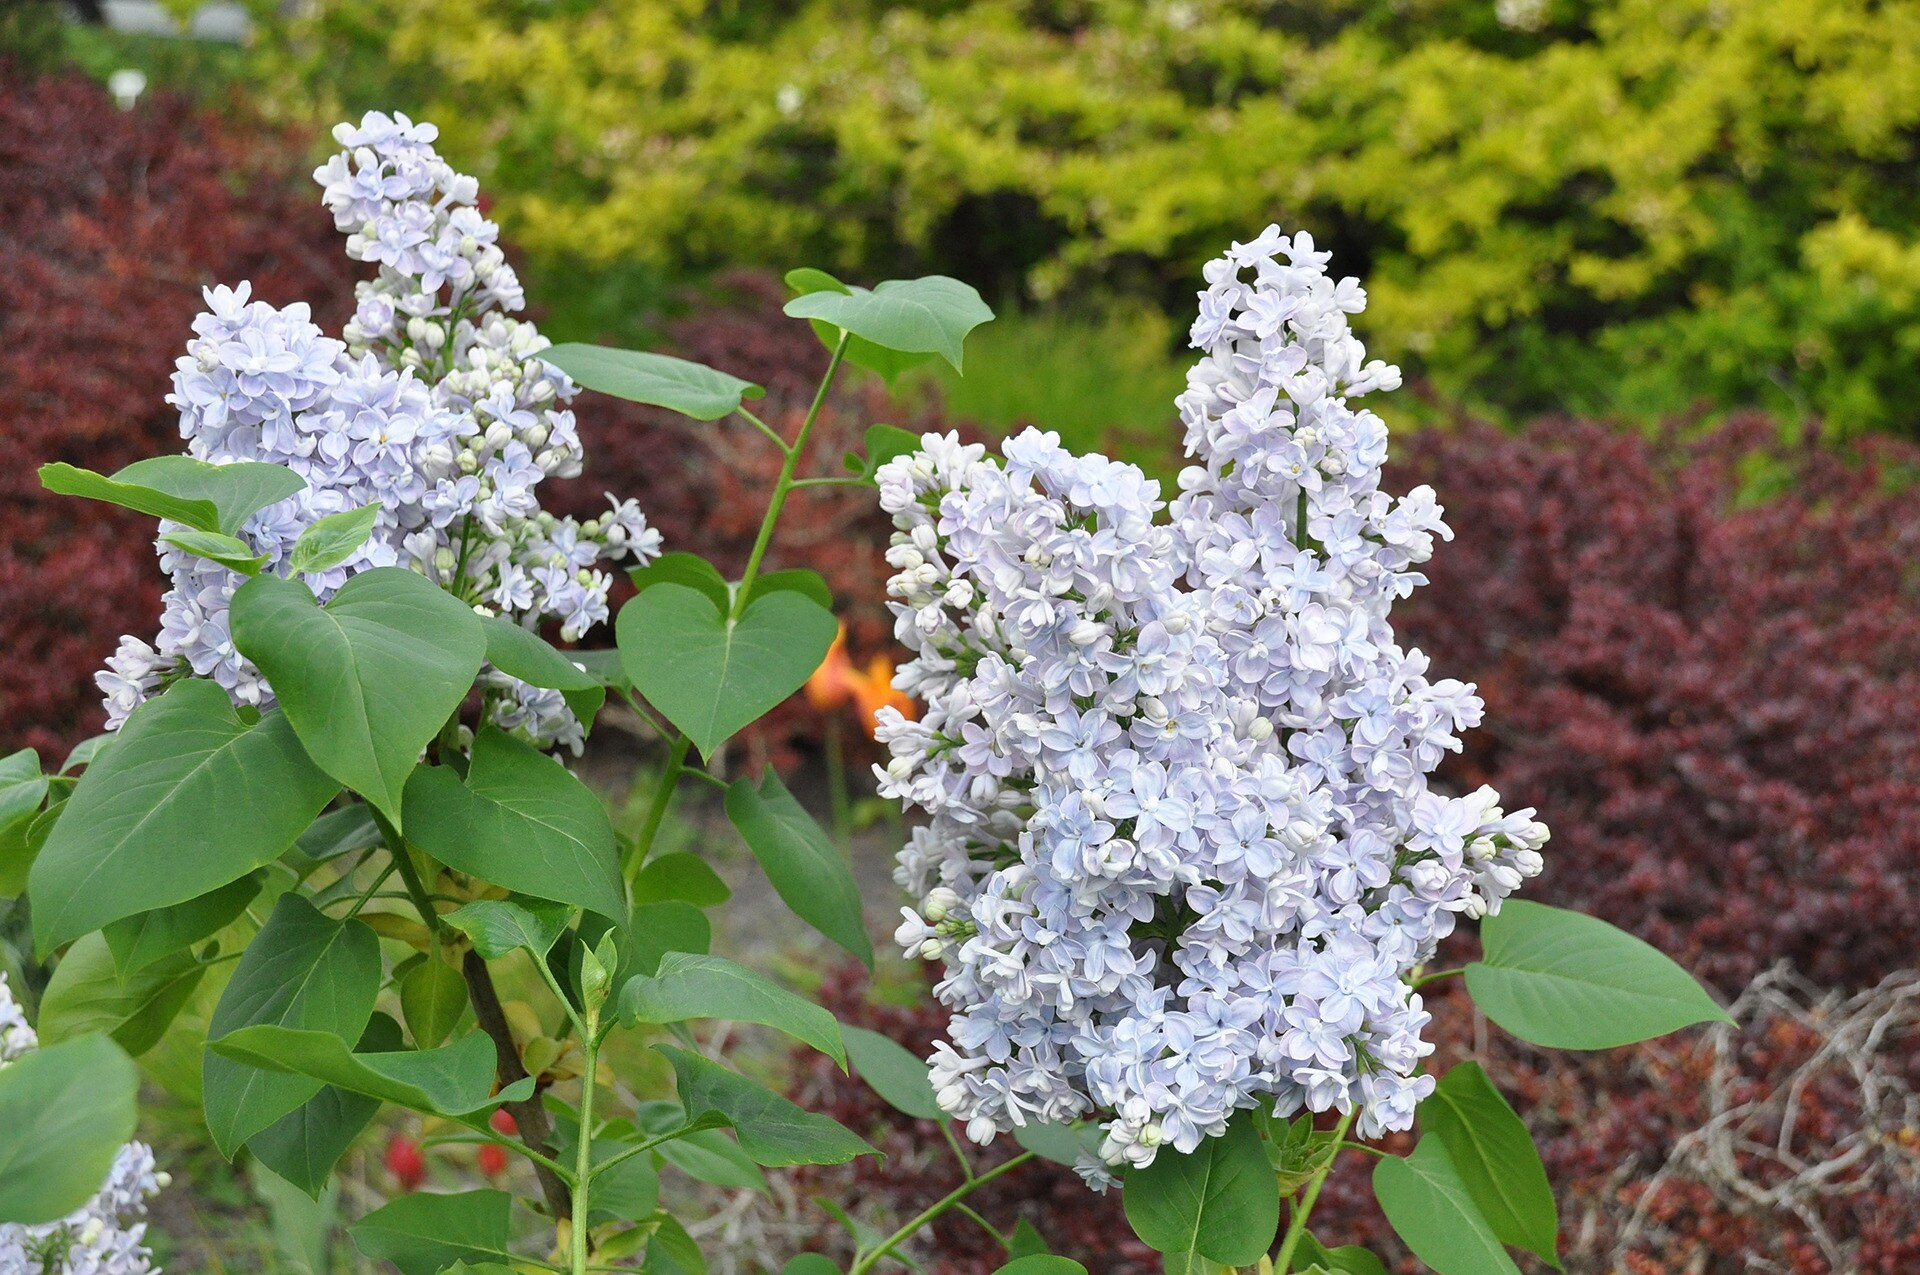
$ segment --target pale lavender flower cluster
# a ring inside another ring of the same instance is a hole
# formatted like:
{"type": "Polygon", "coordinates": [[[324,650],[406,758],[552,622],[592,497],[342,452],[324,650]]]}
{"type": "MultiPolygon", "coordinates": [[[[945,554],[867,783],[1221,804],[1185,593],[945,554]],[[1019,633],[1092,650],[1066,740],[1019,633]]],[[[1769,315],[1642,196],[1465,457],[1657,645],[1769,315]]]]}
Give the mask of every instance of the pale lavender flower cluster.
{"type": "Polygon", "coordinates": [[[927,704],[918,722],[883,709],[879,735],[892,751],[881,789],[932,815],[901,853],[897,879],[918,900],[896,935],[908,952],[944,963],[936,993],[953,1017],[929,1064],[941,1104],[980,1141],[1029,1122],[1102,1121],[1101,1163],[1083,1169],[1100,1186],[1112,1166],[1149,1164],[1162,1144],[1188,1152],[1245,1107],[1354,1111],[1363,1136],[1407,1127],[1433,1079],[1416,1073],[1429,1017],[1407,979],[1462,916],[1483,916],[1539,869],[1547,831],[1528,810],[1505,812],[1491,789],[1451,798],[1430,790],[1426,777],[1483,711],[1471,685],[1428,678],[1426,657],[1396,645],[1388,609],[1425,579],[1414,569],[1448,533],[1428,487],[1396,500],[1378,489],[1387,430],[1353,398],[1399,384],[1398,370],[1366,359],[1347,322],[1366,302],[1357,280],[1331,281],[1309,235],[1284,238],[1276,227],[1209,265],[1192,343],[1205,352],[1178,401],[1191,460],[1170,509],[1137,467],[1062,450],[1056,435],[1030,430],[1005,444],[1001,463],[948,434],[881,468],[881,501],[899,529],[889,554],[898,637],[916,652],[895,683],[927,704]]]}
{"type": "MultiPolygon", "coordinates": [[[[0,1273],[26,1275],[33,1271],[61,1275],[145,1275],[156,1270],[145,1242],[147,1202],[168,1184],[169,1176],[156,1170],[153,1154],[145,1145],[134,1141],[122,1147],[99,1191],[80,1208],[57,1221],[33,1226],[0,1222],[0,1273]]],[[[5,973],[0,973],[0,1068],[38,1047],[38,1041],[10,990],[5,973]]]]}
{"type": "MultiPolygon", "coordinates": [[[[251,299],[249,286],[211,288],[169,395],[191,455],[210,462],[262,461],[286,465],[307,482],[306,490],[253,516],[241,534],[275,569],[304,529],[322,516],[378,502],[375,533],[351,560],[304,578],[323,600],[357,571],[392,564],[416,569],[477,605],[533,627],[551,617],[571,641],[609,618],[610,562],[643,563],[658,554],[659,537],[633,502],[614,501],[607,515],[581,523],[544,513],[536,489],[544,478],[577,476],[584,459],[571,410],[572,381],[540,355],[550,344],[533,325],[505,314],[523,304],[519,284],[496,244],[497,228],[473,207],[478,185],[434,153],[435,127],[374,112],[333,134],[346,149],[314,173],[353,258],[379,264],[378,278],[359,284],[357,312],[338,341],[321,333],[304,303],[278,308],[251,299]]],[[[241,703],[259,703],[270,693],[258,673],[233,647],[227,627],[228,603],[242,576],[161,543],[161,565],[173,577],[156,643],[126,637],[99,677],[112,726],[178,672],[215,679],[241,703]]],[[[580,745],[582,730],[561,695],[488,671],[495,722],[543,744],[580,745]]]]}

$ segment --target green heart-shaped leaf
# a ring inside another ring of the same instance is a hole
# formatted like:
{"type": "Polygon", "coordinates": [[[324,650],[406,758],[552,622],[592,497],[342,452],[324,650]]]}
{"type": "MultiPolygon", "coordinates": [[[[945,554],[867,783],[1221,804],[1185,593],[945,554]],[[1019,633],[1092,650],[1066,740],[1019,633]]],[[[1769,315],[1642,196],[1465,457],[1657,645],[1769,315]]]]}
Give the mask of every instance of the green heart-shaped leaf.
{"type": "Polygon", "coordinates": [[[135,1066],[120,1048],[103,1035],[89,1035],[29,1052],[0,1070],[0,1127],[7,1131],[0,1143],[0,1223],[39,1225],[57,1220],[76,1209],[98,1192],[123,1144],[134,1135],[137,1119],[135,1100],[139,1079],[135,1066]]]}
{"type": "Polygon", "coordinates": [[[917,279],[885,281],[870,291],[850,286],[844,291],[826,289],[808,293],[789,301],[783,310],[788,316],[822,320],[884,348],[906,354],[939,354],[957,370],[962,370],[964,337],[975,327],[992,319],[994,314],[972,287],[949,277],[936,275],[917,279]]]}
{"type": "MultiPolygon", "coordinates": [[[[301,1106],[249,1139],[246,1146],[253,1156],[292,1185],[318,1200],[326,1188],[335,1166],[372,1119],[381,1104],[378,1099],[327,1085],[301,1106]]],[[[355,1052],[388,1052],[404,1048],[400,1025],[383,1012],[373,1014],[355,1052]]]]}
{"type": "Polygon", "coordinates": [[[663,407],[698,420],[717,420],[738,408],[743,400],[762,397],[764,390],[757,385],[706,366],[670,356],[578,343],[562,343],[543,352],[541,357],[555,365],[583,387],[642,404],[663,407]]]}
{"type": "MultiPolygon", "coordinates": [[[[876,373],[891,383],[901,373],[928,362],[934,356],[931,352],[905,353],[891,349],[855,335],[848,340],[844,356],[847,361],[876,373]]],[[[855,290],[824,271],[808,267],[791,270],[785,277],[788,287],[798,295],[827,291],[851,295],[855,290]]],[[[810,319],[810,324],[821,343],[830,351],[840,342],[841,328],[822,319],[810,319]]]]}
{"type": "Polygon", "coordinates": [[[304,583],[268,575],[254,578],[236,592],[230,612],[234,645],[264,673],[308,753],[328,774],[357,791],[398,826],[402,824],[402,792],[426,745],[438,734],[469,691],[486,655],[486,636],[471,609],[422,577],[402,568],[375,568],[352,577],[322,608],[304,583]]]}
{"type": "Polygon", "coordinates": [[[1163,1146],[1150,1166],[1128,1172],[1123,1199],[1126,1215],[1138,1238],[1173,1261],[1202,1258],[1232,1267],[1255,1264],[1274,1242],[1279,1220],[1278,1199],[1271,1169],[1249,1113],[1237,1113],[1221,1136],[1206,1139],[1191,1153],[1183,1154],[1163,1146]]]}
{"type": "Polygon", "coordinates": [[[519,893],[587,908],[611,919],[624,919],[627,909],[616,838],[601,799],[552,758],[492,727],[483,728],[475,739],[465,784],[450,766],[420,767],[405,793],[409,839],[448,866],[519,893]]]}
{"type": "Polygon", "coordinates": [[[211,682],[188,678],[137,709],[122,726],[117,742],[87,767],[34,862],[29,878],[36,938],[42,952],[123,917],[197,898],[275,860],[288,849],[338,791],[338,785],[310,760],[285,715],[275,710],[248,724],[237,714],[224,690],[211,682]]]}
{"type": "Polygon", "coordinates": [[[796,692],[824,659],[838,628],[833,615],[805,592],[783,589],[755,597],[737,620],[724,613],[708,595],[681,583],[655,584],[628,602],[620,613],[615,628],[623,662],[636,689],[691,740],[703,756],[711,757],[722,742],[796,692]]]}

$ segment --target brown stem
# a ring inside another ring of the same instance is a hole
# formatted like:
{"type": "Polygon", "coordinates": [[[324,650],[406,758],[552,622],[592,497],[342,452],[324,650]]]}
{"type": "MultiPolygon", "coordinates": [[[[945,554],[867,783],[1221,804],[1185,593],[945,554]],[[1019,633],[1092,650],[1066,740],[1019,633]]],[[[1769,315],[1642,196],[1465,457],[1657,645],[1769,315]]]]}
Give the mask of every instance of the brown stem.
{"type": "MultiPolygon", "coordinates": [[[[479,1026],[494,1040],[497,1056],[497,1078],[503,1088],[527,1077],[486,961],[470,948],[463,957],[462,969],[479,1026]]],[[[552,1153],[550,1121],[538,1091],[523,1102],[503,1104],[518,1125],[519,1137],[532,1149],[550,1157],[552,1153]]],[[[550,1169],[535,1163],[534,1170],[542,1188],[550,1217],[557,1220],[570,1217],[572,1201],[566,1183],[550,1169]]]]}

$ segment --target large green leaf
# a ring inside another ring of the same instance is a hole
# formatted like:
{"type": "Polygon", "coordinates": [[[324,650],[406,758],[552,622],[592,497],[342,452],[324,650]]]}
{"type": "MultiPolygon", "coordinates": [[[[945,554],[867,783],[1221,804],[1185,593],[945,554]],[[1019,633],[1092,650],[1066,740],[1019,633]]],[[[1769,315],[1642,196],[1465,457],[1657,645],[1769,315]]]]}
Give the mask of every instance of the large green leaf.
{"type": "Polygon", "coordinates": [[[122,979],[105,939],[98,931],[76,941],[59,963],[42,997],[38,1029],[42,1040],[50,1044],[92,1033],[106,1033],[131,1055],[139,1056],[154,1046],[192,995],[205,970],[187,951],[177,951],[122,979]]]}
{"type": "Polygon", "coordinates": [[[271,862],[292,845],[339,788],[310,760],[283,714],[271,711],[250,725],[237,714],[223,689],[210,682],[189,678],[137,709],[122,726],[118,742],[85,771],[31,869],[29,882],[37,944],[43,955],[66,941],[120,918],[197,898],[271,862]]]}
{"type": "Polygon", "coordinates": [[[443,922],[467,935],[478,953],[487,960],[500,959],[516,949],[526,949],[537,959],[544,958],[567,928],[571,910],[563,905],[537,900],[477,900],[443,916],[443,922]]]}
{"type": "Polygon", "coordinates": [[[789,301],[783,309],[788,316],[822,320],[884,348],[903,353],[935,353],[946,359],[957,371],[962,370],[964,339],[972,329],[993,318],[993,313],[971,286],[949,277],[936,275],[917,279],[884,281],[871,290],[849,286],[845,292],[828,289],[808,293],[789,301]]]}
{"type": "Polygon", "coordinates": [[[128,916],[104,927],[105,940],[120,976],[125,977],[212,936],[240,916],[262,887],[265,871],[257,870],[206,894],[185,902],[128,916]]]}
{"type": "Polygon", "coordinates": [[[831,1118],[805,1111],[783,1097],[698,1054],[664,1045],[655,1045],[675,1069],[681,1103],[692,1119],[711,1113],[733,1127],[741,1147],[756,1163],[774,1168],[805,1164],[840,1164],[864,1154],[878,1154],[863,1140],[831,1118]]]}
{"type": "Polygon", "coordinates": [[[500,671],[530,685],[560,691],[574,714],[585,727],[590,727],[605,698],[605,687],[599,678],[576,665],[567,654],[555,648],[534,632],[498,616],[480,617],[486,639],[487,661],[500,671]]]}
{"type": "MultiPolygon", "coordinates": [[[[879,345],[854,335],[848,339],[844,357],[849,362],[874,372],[891,383],[903,372],[928,362],[934,356],[932,352],[905,353],[879,345]]],[[[828,273],[814,268],[800,268],[788,272],[784,281],[798,296],[827,290],[852,295],[853,289],[828,273]]],[[[841,333],[840,327],[821,319],[811,319],[810,324],[823,345],[831,351],[839,344],[841,333]]]]}
{"type": "Polygon", "coordinates": [[[689,1122],[682,1106],[670,1100],[648,1100],[635,1105],[635,1123],[648,1136],[676,1135],[656,1148],[662,1159],[697,1180],[728,1188],[752,1190],[764,1195],[771,1194],[764,1173],[721,1128],[688,1129],[689,1122]]]}
{"type": "Polygon", "coordinates": [[[506,1101],[521,1101],[531,1092],[532,1080],[523,1080],[496,1095],[493,1090],[498,1055],[490,1037],[478,1030],[443,1048],[359,1054],[352,1052],[338,1034],[263,1025],[240,1029],[210,1042],[210,1051],[270,1072],[308,1078],[415,1110],[450,1117],[467,1116],[506,1101]]]}
{"type": "Polygon", "coordinates": [[[1278,1196],[1270,1167],[1249,1113],[1237,1112],[1223,1135],[1203,1141],[1191,1154],[1180,1154],[1170,1146],[1162,1147],[1149,1167],[1128,1172],[1123,1198],[1126,1215],[1138,1238],[1173,1261],[1203,1258],[1229,1266],[1252,1265],[1273,1244],[1278,1226],[1278,1196]]]}
{"type": "Polygon", "coordinates": [[[358,552],[371,534],[381,508],[380,502],[374,502],[319,518],[303,530],[288,554],[288,571],[295,575],[323,572],[341,564],[358,552]]]}
{"type": "Polygon", "coordinates": [[[369,806],[356,802],[324,814],[314,821],[295,843],[294,850],[299,854],[317,863],[382,844],[384,839],[369,806]]]}
{"type": "MultiPolygon", "coordinates": [[[[358,1040],[367,1027],[380,986],[381,958],[374,933],[359,920],[337,921],[322,914],[295,893],[280,896],[274,910],[239,961],[216,1008],[207,1034],[211,1045],[240,1030],[260,1025],[324,1032],[343,1040],[358,1040]]],[[[246,1141],[314,1096],[321,1083],[310,1078],[263,1070],[210,1051],[204,1062],[203,1087],[206,1120],[217,1147],[229,1157],[246,1141]]]]}
{"type": "Polygon", "coordinates": [[[135,462],[110,477],[62,463],[43,465],[38,474],[47,491],[110,503],[206,533],[233,536],[254,512],[304,490],[306,483],[286,467],[256,462],[215,465],[178,454],[135,462]]]}
{"type": "Polygon", "coordinates": [[[1732,1021],[1689,974],[1655,948],[1605,922],[1581,913],[1512,899],[1482,923],[1483,960],[1467,966],[1466,982],[1476,1004],[1496,1023],[1522,1040],[1549,1048],[1600,1049],[1644,1041],[1694,1023],[1732,1021]]]}
{"type": "Polygon", "coordinates": [[[480,1263],[492,1259],[512,1259],[509,1248],[512,1196],[502,1191],[480,1190],[454,1194],[415,1193],[403,1196],[372,1212],[347,1229],[356,1246],[369,1258],[391,1262],[405,1275],[435,1275],[456,1262],[480,1263]]]}
{"type": "Polygon", "coordinates": [[[1467,1191],[1496,1236],[1505,1243],[1524,1249],[1557,1267],[1557,1207],[1545,1171],[1528,1129],[1476,1061],[1458,1063],[1438,1083],[1434,1093],[1419,1104],[1418,1117],[1424,1134],[1440,1140],[1467,1191]]]}
{"type": "Polygon", "coordinates": [[[260,462],[238,462],[218,465],[182,455],[168,455],[137,461],[114,473],[111,482],[139,485],[180,499],[204,501],[217,511],[214,526],[198,528],[234,536],[257,511],[304,491],[307,483],[285,466],[260,462]]]}
{"type": "Polygon", "coordinates": [[[1383,1157],[1376,1165],[1373,1177],[1375,1197],[1398,1235],[1416,1255],[1441,1275],[1519,1275],[1518,1268],[1480,1212],[1441,1140],[1434,1137],[1423,1137],[1410,1157],[1383,1157]]]}
{"type": "MultiPolygon", "coordinates": [[[[252,1137],[246,1145],[252,1155],[289,1183],[316,1199],[324,1192],[334,1167],[374,1117],[381,1104],[378,1099],[327,1085],[301,1106],[252,1137]]],[[[403,1045],[399,1025],[385,1013],[375,1013],[356,1050],[368,1052],[399,1050],[403,1045]]]]}
{"type": "Polygon", "coordinates": [[[650,858],[633,882],[633,893],[636,904],[679,898],[701,908],[723,905],[731,896],[731,891],[713,869],[698,854],[675,852],[650,858]]]}
{"type": "Polygon", "coordinates": [[[406,971],[399,981],[399,994],[403,1016],[417,1048],[431,1049],[444,1043],[469,1008],[467,985],[461,972],[446,960],[430,956],[406,971]]]}
{"type": "Polygon", "coordinates": [[[723,1019],[761,1024],[787,1033],[830,1056],[845,1070],[848,1056],[838,1023],[831,1013],[755,972],[719,956],[668,951],[661,959],[656,976],[637,975],[621,989],[618,1004],[620,1019],[626,1026],[644,1023],[660,1025],[700,1018],[723,1019]]]}
{"type": "Polygon", "coordinates": [[[0,1187],[0,1223],[42,1224],[59,1219],[83,1204],[100,1189],[120,1149],[135,1134],[138,1072],[126,1054],[104,1035],[89,1035],[31,1051],[0,1070],[0,1187]]]}
{"type": "Polygon", "coordinates": [[[183,498],[134,483],[123,483],[89,470],[63,463],[41,465],[38,474],[43,488],[50,492],[108,503],[153,517],[168,520],[208,532],[219,532],[219,512],[209,500],[183,498]]]}
{"type": "Polygon", "coordinates": [[[268,575],[254,578],[236,592],[230,609],[234,645],[261,669],[312,759],[341,783],[356,790],[397,825],[402,823],[402,792],[426,745],[437,735],[469,691],[485,657],[486,641],[479,621],[470,608],[414,572],[395,567],[372,569],[350,578],[322,608],[304,583],[268,575]]]}
{"type": "Polygon", "coordinates": [[[1087,1275],[1087,1269],[1078,1262],[1068,1258],[1047,1254],[1034,1254],[1016,1258],[999,1269],[994,1275],[1087,1275]]]}
{"type": "Polygon", "coordinates": [[[31,862],[27,835],[48,791],[48,780],[41,771],[37,753],[30,747],[0,758],[0,898],[13,898],[25,887],[31,862]]]}
{"type": "Polygon", "coordinates": [[[602,800],[554,759],[490,726],[476,736],[465,784],[450,767],[421,767],[415,774],[405,794],[409,839],[450,867],[523,894],[584,907],[617,921],[628,915],[617,842],[602,800]]]}
{"type": "Polygon", "coordinates": [[[640,973],[656,973],[662,959],[671,952],[707,953],[711,944],[711,926],[705,914],[695,906],[682,900],[662,900],[636,906],[633,911],[631,930],[634,952],[634,966],[640,973]]]}
{"type": "Polygon", "coordinates": [[[925,1062],[888,1037],[863,1028],[843,1026],[841,1030],[846,1043],[847,1051],[858,1076],[884,1100],[901,1112],[917,1119],[942,1120],[947,1118],[938,1104],[925,1062]]]}
{"type": "Polygon", "coordinates": [[[703,756],[711,757],[721,743],[796,692],[824,659],[838,629],[833,615],[804,593],[784,589],[755,597],[736,621],[702,591],[674,582],[656,584],[629,601],[620,611],[615,629],[624,664],[635,687],[667,718],[690,737],[703,756]]]}
{"type": "Polygon", "coordinates": [[[714,602],[716,607],[723,610],[731,604],[732,596],[730,585],[712,564],[695,554],[677,551],[666,553],[643,566],[628,572],[637,592],[643,592],[657,584],[678,583],[702,593],[714,602]]]}
{"type": "Polygon", "coordinates": [[[794,913],[871,968],[874,956],[863,918],[858,888],[845,857],[769,767],[758,786],[744,776],[729,787],[725,804],[730,819],[746,841],[775,890],[794,913]]]}
{"type": "Polygon", "coordinates": [[[633,402],[663,407],[698,420],[716,420],[733,412],[744,399],[757,399],[765,393],[761,387],[704,365],[664,355],[577,343],[562,343],[543,352],[541,356],[558,367],[581,386],[633,402]]]}

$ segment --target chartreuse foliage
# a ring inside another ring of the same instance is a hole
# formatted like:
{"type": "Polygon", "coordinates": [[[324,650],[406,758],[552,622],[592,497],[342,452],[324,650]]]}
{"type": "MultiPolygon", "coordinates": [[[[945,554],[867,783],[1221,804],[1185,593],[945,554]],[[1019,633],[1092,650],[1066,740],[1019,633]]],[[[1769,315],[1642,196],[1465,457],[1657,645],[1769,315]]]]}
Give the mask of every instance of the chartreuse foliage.
{"type": "MultiPolygon", "coordinates": [[[[317,576],[356,559],[379,515],[371,503],[317,519],[271,572],[240,536],[251,515],[305,487],[286,468],[159,457],[106,477],[63,465],[43,471],[48,487],[164,518],[172,544],[239,572],[229,612],[232,647],[266,678],[264,704],[237,704],[220,682],[174,669],[107,741],[50,776],[31,752],[0,758],[0,886],[28,889],[38,950],[58,958],[39,1018],[45,1049],[0,1071],[0,1219],[37,1222],[66,1213],[97,1187],[107,1162],[133,1129],[134,1056],[156,1047],[205,984],[217,988],[200,1069],[206,1127],[222,1153],[252,1155],[298,1189],[320,1196],[340,1158],[385,1105],[431,1116],[442,1140],[497,1143],[532,1163],[548,1237],[539,1239],[505,1192],[410,1196],[367,1214],[350,1231],[360,1250],[411,1275],[512,1270],[535,1253],[558,1252],[576,1274],[634,1257],[654,1271],[705,1269],[685,1224],[659,1206],[664,1169],[733,1190],[766,1191],[762,1167],[839,1163],[875,1152],[859,1134],[802,1107],[697,1048],[702,1020],[728,1019],[781,1031],[849,1066],[850,1046],[831,1013],[775,980],[706,949],[728,887],[697,853],[653,854],[666,800],[683,779],[728,786],[704,768],[734,734],[798,689],[824,657],[837,629],[827,588],[813,572],[761,570],[828,385],[791,441],[747,412],[758,387],[725,373],[649,354],[570,346],[555,355],[584,384],[712,423],[734,415],[780,449],[783,461],[752,556],[736,582],[694,556],[672,553],[636,575],[641,590],[618,617],[619,667],[590,666],[493,613],[454,571],[449,585],[401,567],[364,567],[316,595],[317,576]],[[637,840],[620,839],[599,796],[557,760],[488,714],[502,675],[560,693],[586,724],[611,692],[660,730],[667,759],[655,806],[637,840]],[[611,1112],[600,1073],[610,1032],[659,1036],[676,1095],[611,1112]],[[502,961],[537,972],[547,1007],[502,1004],[492,971],[502,961]]],[[[727,791],[727,809],[783,898],[834,942],[871,961],[858,895],[843,856],[772,774],[727,791]]],[[[961,340],[990,313],[965,285],[935,278],[832,291],[821,318],[838,372],[850,346],[961,359],[961,340]]],[[[869,1065],[918,1076],[920,1109],[938,1115],[919,1064],[861,1041],[869,1065]]],[[[848,475],[803,481],[868,486],[878,456],[848,475]]]]}
{"type": "MultiPolygon", "coordinates": [[[[879,465],[914,446],[900,431],[876,425],[841,477],[798,477],[829,385],[849,359],[888,374],[933,356],[960,367],[965,336],[991,314],[969,287],[938,277],[855,288],[818,271],[794,271],[789,314],[812,323],[833,354],[818,397],[790,441],[751,413],[752,383],[677,359],[565,346],[554,357],[585,385],[716,424],[737,417],[780,450],[783,465],[739,580],[688,554],[668,554],[633,574],[637,592],[617,616],[618,660],[577,657],[493,616],[481,599],[399,567],[361,569],[327,597],[236,554],[230,636],[272,689],[264,705],[237,705],[220,684],[179,670],[107,740],[49,777],[31,753],[0,758],[0,887],[27,885],[38,950],[60,956],[40,1011],[44,1050],[0,1072],[0,1219],[57,1217],[86,1196],[133,1125],[130,1061],[162,1041],[213,965],[232,959],[207,1028],[201,1080],[207,1129],[224,1154],[249,1153],[301,1190],[320,1195],[339,1159],[386,1104],[432,1117],[439,1141],[495,1143],[529,1161],[540,1191],[521,1208],[503,1191],[401,1197],[350,1228],[361,1251],[410,1275],[493,1275],[532,1264],[582,1275],[634,1258],[656,1273],[705,1269],[684,1221],[661,1206],[666,1169],[725,1189],[767,1191],[763,1168],[842,1163],[875,1152],[860,1133],[804,1108],[699,1047],[703,1019],[759,1024],[821,1051],[911,1118],[936,1124],[962,1163],[962,1187],[886,1235],[826,1201],[854,1238],[848,1275],[867,1275],[972,1190],[1038,1156],[1073,1164],[1098,1151],[1097,1130],[1028,1124],[1017,1155],[979,1172],[964,1151],[923,1061],[882,1036],[846,1027],[807,997],[708,949],[728,888],[697,853],[653,853],[668,802],[684,779],[724,789],[724,810],[781,898],[829,941],[872,964],[861,902],[845,857],[772,772],[724,781],[708,768],[731,736],[792,694],[820,663],[836,633],[831,596],[812,572],[762,570],[784,501],[797,482],[870,486],[879,465]],[[586,722],[611,693],[661,735],[664,769],[637,837],[620,839],[597,795],[557,760],[483,714],[502,674],[560,693],[586,722]],[[674,1094],[609,1111],[605,1045],[614,1031],[644,1033],[674,1077],[674,1094]],[[534,972],[548,1004],[502,1006],[493,971],[503,961],[534,972]]],[[[1306,1229],[1315,1199],[1351,1133],[1351,1115],[1324,1129],[1309,1115],[1250,1109],[1186,1154],[1164,1144],[1148,1166],[1123,1172],[1126,1217],[1172,1273],[1204,1275],[1241,1268],[1379,1275],[1380,1261],[1357,1247],[1328,1247],[1306,1229]]],[[[1374,1189],[1396,1230],[1440,1275],[1505,1275],[1514,1248],[1557,1264],[1555,1203],[1527,1130],[1480,1067],[1462,1063],[1421,1104],[1413,1154],[1379,1156],[1374,1189]]],[[[1724,1016],[1691,979],[1655,950],[1590,917],[1512,902],[1482,925],[1484,958],[1459,974],[1494,1023],[1544,1047],[1606,1048],[1724,1016]]],[[[107,478],[54,465],[49,486],[167,518],[183,549],[218,554],[250,515],[300,488],[284,470],[159,458],[107,478]]],[[[315,573],[351,560],[374,516],[351,509],[316,523],[288,561],[315,573]]],[[[1004,1236],[1007,1275],[1085,1275],[1026,1223],[1004,1236]]],[[[841,1275],[827,1257],[796,1255],[785,1275],[841,1275]]]]}
{"type": "Polygon", "coordinates": [[[1842,0],[1643,0],[1497,5],[1478,0],[1222,0],[848,5],[838,0],[778,4],[478,5],[465,0],[322,0],[268,35],[259,91],[314,119],[334,119],[342,48],[360,48],[366,75],[473,151],[486,146],[501,219],[521,244],[546,254],[666,268],[811,259],[846,277],[874,277],[907,260],[1053,297],[1092,277],[1185,312],[1202,261],[1277,216],[1370,261],[1371,348],[1432,378],[1450,395],[1515,411],[1668,413],[1694,404],[1756,401],[1824,417],[1838,427],[1915,429],[1920,390],[1920,210],[1908,196],[1920,165],[1920,101],[1909,90],[1920,48],[1920,20],[1911,6],[1842,0]]]}

